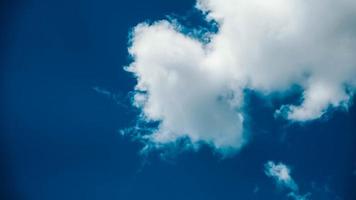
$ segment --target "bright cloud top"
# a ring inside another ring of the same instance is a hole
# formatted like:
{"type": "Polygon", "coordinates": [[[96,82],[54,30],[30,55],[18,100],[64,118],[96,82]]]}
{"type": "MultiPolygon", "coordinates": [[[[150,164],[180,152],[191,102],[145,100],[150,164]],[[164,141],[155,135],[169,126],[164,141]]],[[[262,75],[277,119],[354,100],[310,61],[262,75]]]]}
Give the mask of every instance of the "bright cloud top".
{"type": "Polygon", "coordinates": [[[134,60],[126,69],[135,75],[138,82],[135,89],[134,105],[142,110],[143,118],[147,121],[159,121],[160,125],[156,131],[148,137],[149,141],[157,145],[171,143],[180,138],[188,138],[193,144],[204,142],[222,151],[239,149],[246,141],[243,125],[243,107],[244,99],[243,90],[248,89],[268,95],[276,92],[280,93],[287,92],[294,85],[299,85],[304,91],[301,97],[302,102],[298,105],[284,105],[275,113],[293,121],[305,121],[318,119],[331,108],[347,108],[356,85],[356,1],[352,0],[273,0],[269,1],[259,0],[199,0],[196,7],[206,14],[206,20],[218,22],[219,32],[204,35],[209,42],[203,43],[198,39],[183,33],[179,25],[165,21],[159,21],[152,24],[142,23],[135,28],[132,34],[132,41],[129,51],[134,60]]]}

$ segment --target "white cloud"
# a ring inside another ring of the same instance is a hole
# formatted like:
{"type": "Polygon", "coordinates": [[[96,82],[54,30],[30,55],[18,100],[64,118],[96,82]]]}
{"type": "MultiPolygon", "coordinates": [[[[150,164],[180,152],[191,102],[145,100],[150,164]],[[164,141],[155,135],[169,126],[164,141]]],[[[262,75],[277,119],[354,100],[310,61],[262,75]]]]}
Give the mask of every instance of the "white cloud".
{"type": "Polygon", "coordinates": [[[270,161],[268,161],[264,166],[264,171],[267,176],[273,178],[277,185],[286,188],[290,190],[289,194],[287,196],[296,200],[305,200],[309,199],[310,193],[308,193],[304,195],[300,195],[299,192],[299,187],[291,176],[291,172],[290,168],[286,165],[282,163],[275,164],[274,162],[270,161]]]}
{"type": "Polygon", "coordinates": [[[152,135],[148,136],[148,140],[158,145],[174,142],[179,138],[187,137],[194,145],[204,141],[222,152],[239,150],[247,141],[243,126],[243,89],[250,89],[268,95],[276,92],[281,93],[288,91],[293,85],[298,85],[304,89],[301,105],[285,105],[275,112],[292,121],[305,121],[318,119],[331,108],[347,108],[356,84],[356,13],[356,1],[350,0],[217,0],[198,0],[197,8],[207,13],[207,20],[215,20],[219,26],[218,32],[208,34],[209,40],[207,44],[182,33],[180,26],[166,21],[159,21],[152,24],[142,23],[135,28],[132,34],[132,42],[129,51],[135,60],[126,68],[137,77],[136,93],[134,97],[134,105],[142,110],[143,118],[148,121],[159,121],[160,125],[152,135]]]}
{"type": "Polygon", "coordinates": [[[230,149],[238,149],[243,143],[242,124],[243,118],[241,114],[237,111],[240,104],[237,94],[230,91],[230,88],[221,83],[225,80],[217,74],[210,70],[207,70],[204,65],[205,59],[205,53],[202,46],[199,42],[181,34],[176,31],[174,26],[165,21],[160,21],[153,25],[142,24],[136,27],[134,32],[133,45],[130,49],[130,53],[134,56],[135,61],[130,66],[128,70],[133,72],[137,76],[138,82],[136,88],[137,92],[134,97],[134,101],[135,105],[143,109],[143,114],[147,120],[161,121],[159,128],[154,134],[150,136],[150,140],[156,143],[170,143],[182,137],[188,137],[194,144],[203,141],[212,145],[219,149],[229,150],[230,149]]]}
{"type": "Polygon", "coordinates": [[[290,175],[290,168],[282,163],[275,164],[274,162],[270,161],[266,163],[264,167],[265,167],[264,171],[267,176],[273,178],[276,182],[278,185],[291,189],[292,191],[296,191],[298,190],[298,186],[290,175]]]}

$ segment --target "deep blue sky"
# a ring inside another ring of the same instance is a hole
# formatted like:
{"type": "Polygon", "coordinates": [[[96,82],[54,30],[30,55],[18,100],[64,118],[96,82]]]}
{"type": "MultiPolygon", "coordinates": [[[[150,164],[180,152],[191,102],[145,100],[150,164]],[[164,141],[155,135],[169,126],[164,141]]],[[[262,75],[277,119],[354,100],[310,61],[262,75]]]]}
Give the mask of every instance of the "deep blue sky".
{"type": "MultiPolygon", "coordinates": [[[[311,192],[313,200],[343,199],[348,200],[356,199],[356,107],[352,105],[348,112],[335,111],[327,119],[296,126],[273,118],[274,108],[281,104],[276,101],[266,105],[257,95],[251,94],[248,102],[253,105],[249,109],[251,141],[241,152],[232,158],[221,159],[205,146],[199,152],[186,152],[163,160],[153,153],[147,159],[139,155],[142,144],[120,135],[118,130],[132,126],[138,113],[129,107],[128,93],[135,86],[135,79],[121,68],[130,62],[127,51],[128,35],[131,28],[142,21],[163,19],[168,15],[191,16],[194,0],[181,0],[177,1],[157,0],[116,1],[112,0],[93,1],[75,0],[60,0],[56,1],[40,0],[27,1],[23,0],[13,1],[7,0],[0,3],[0,43],[1,91],[0,110],[0,173],[1,199],[29,200],[98,199],[102,200],[151,199],[159,200],[174,199],[208,199],[266,199],[277,200],[286,198],[286,191],[279,189],[263,172],[263,164],[270,160],[285,163],[292,167],[292,175],[303,193],[311,192]],[[105,89],[116,95],[119,100],[119,105],[114,99],[94,91],[94,87],[105,89]]],[[[198,19],[193,20],[189,26],[201,25],[198,19]]]]}

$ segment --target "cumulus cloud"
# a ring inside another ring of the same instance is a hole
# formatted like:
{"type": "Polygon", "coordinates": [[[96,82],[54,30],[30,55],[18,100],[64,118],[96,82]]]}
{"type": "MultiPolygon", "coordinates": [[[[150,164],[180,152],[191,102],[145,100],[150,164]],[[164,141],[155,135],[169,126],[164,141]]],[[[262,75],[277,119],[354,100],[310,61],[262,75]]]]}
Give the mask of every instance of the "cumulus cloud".
{"type": "Polygon", "coordinates": [[[181,138],[187,138],[194,144],[204,142],[223,152],[236,151],[246,143],[247,137],[243,128],[244,120],[244,90],[248,89],[264,94],[268,99],[270,94],[287,92],[296,84],[303,89],[300,105],[284,105],[275,113],[292,121],[306,121],[320,118],[326,112],[332,108],[348,108],[356,84],[356,2],[352,0],[226,0],[197,0],[196,8],[205,14],[207,22],[218,23],[218,31],[205,34],[200,39],[184,33],[179,24],[162,20],[151,24],[143,23],[136,26],[133,31],[129,51],[134,60],[126,69],[134,74],[137,79],[134,98],[134,105],[142,110],[142,120],[159,122],[159,128],[146,138],[154,144],[161,145],[174,142],[181,138]]]}
{"type": "Polygon", "coordinates": [[[134,56],[135,61],[130,66],[128,70],[134,73],[137,77],[138,81],[134,98],[135,105],[142,108],[144,116],[147,120],[160,121],[159,129],[150,137],[151,141],[158,143],[166,143],[173,142],[182,137],[187,137],[194,143],[204,141],[220,149],[228,150],[232,148],[236,149],[240,147],[243,143],[242,125],[243,117],[238,110],[241,103],[240,95],[238,91],[234,92],[228,87],[221,82],[225,82],[224,77],[211,70],[207,70],[204,63],[206,60],[205,51],[201,43],[178,32],[173,25],[165,21],[161,21],[152,25],[142,24],[136,27],[134,32],[133,45],[130,49],[130,53],[134,56]]]}
{"type": "Polygon", "coordinates": [[[282,163],[275,164],[274,162],[270,161],[268,161],[264,166],[264,171],[267,176],[273,178],[276,183],[278,186],[286,188],[290,190],[290,192],[287,196],[296,200],[305,200],[309,199],[310,193],[308,193],[304,195],[300,195],[298,186],[290,174],[291,172],[290,168],[286,165],[282,163]]]}

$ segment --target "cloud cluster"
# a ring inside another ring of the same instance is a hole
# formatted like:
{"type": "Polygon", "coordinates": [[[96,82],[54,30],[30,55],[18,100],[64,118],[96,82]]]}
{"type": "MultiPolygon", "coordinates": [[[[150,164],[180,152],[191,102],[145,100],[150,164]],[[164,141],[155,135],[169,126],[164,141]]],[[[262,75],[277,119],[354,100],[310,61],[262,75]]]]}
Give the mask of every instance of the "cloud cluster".
{"type": "Polygon", "coordinates": [[[284,187],[290,190],[290,192],[287,196],[296,200],[307,200],[310,195],[310,192],[305,195],[300,195],[298,186],[290,174],[291,172],[289,167],[282,163],[275,164],[274,162],[270,161],[268,161],[264,166],[264,171],[267,176],[273,178],[277,185],[281,187],[284,187]]]}
{"type": "Polygon", "coordinates": [[[136,26],[132,34],[129,52],[134,61],[125,69],[134,74],[137,79],[134,98],[134,105],[141,109],[143,120],[160,122],[157,130],[148,137],[149,141],[157,145],[170,143],[182,138],[187,138],[194,144],[202,142],[209,144],[222,152],[230,152],[238,149],[246,143],[246,135],[243,128],[244,89],[248,89],[264,94],[267,99],[270,94],[288,92],[293,86],[298,85],[303,89],[300,105],[284,105],[275,113],[293,121],[306,121],[320,118],[324,113],[333,108],[348,108],[356,85],[356,1],[351,0],[236,0],[198,0],[196,8],[205,14],[207,21],[218,23],[218,31],[206,34],[201,39],[184,34],[180,25],[166,21],[158,21],[152,24],[143,23],[136,26]],[[210,41],[205,43],[200,41],[210,41]]]}

